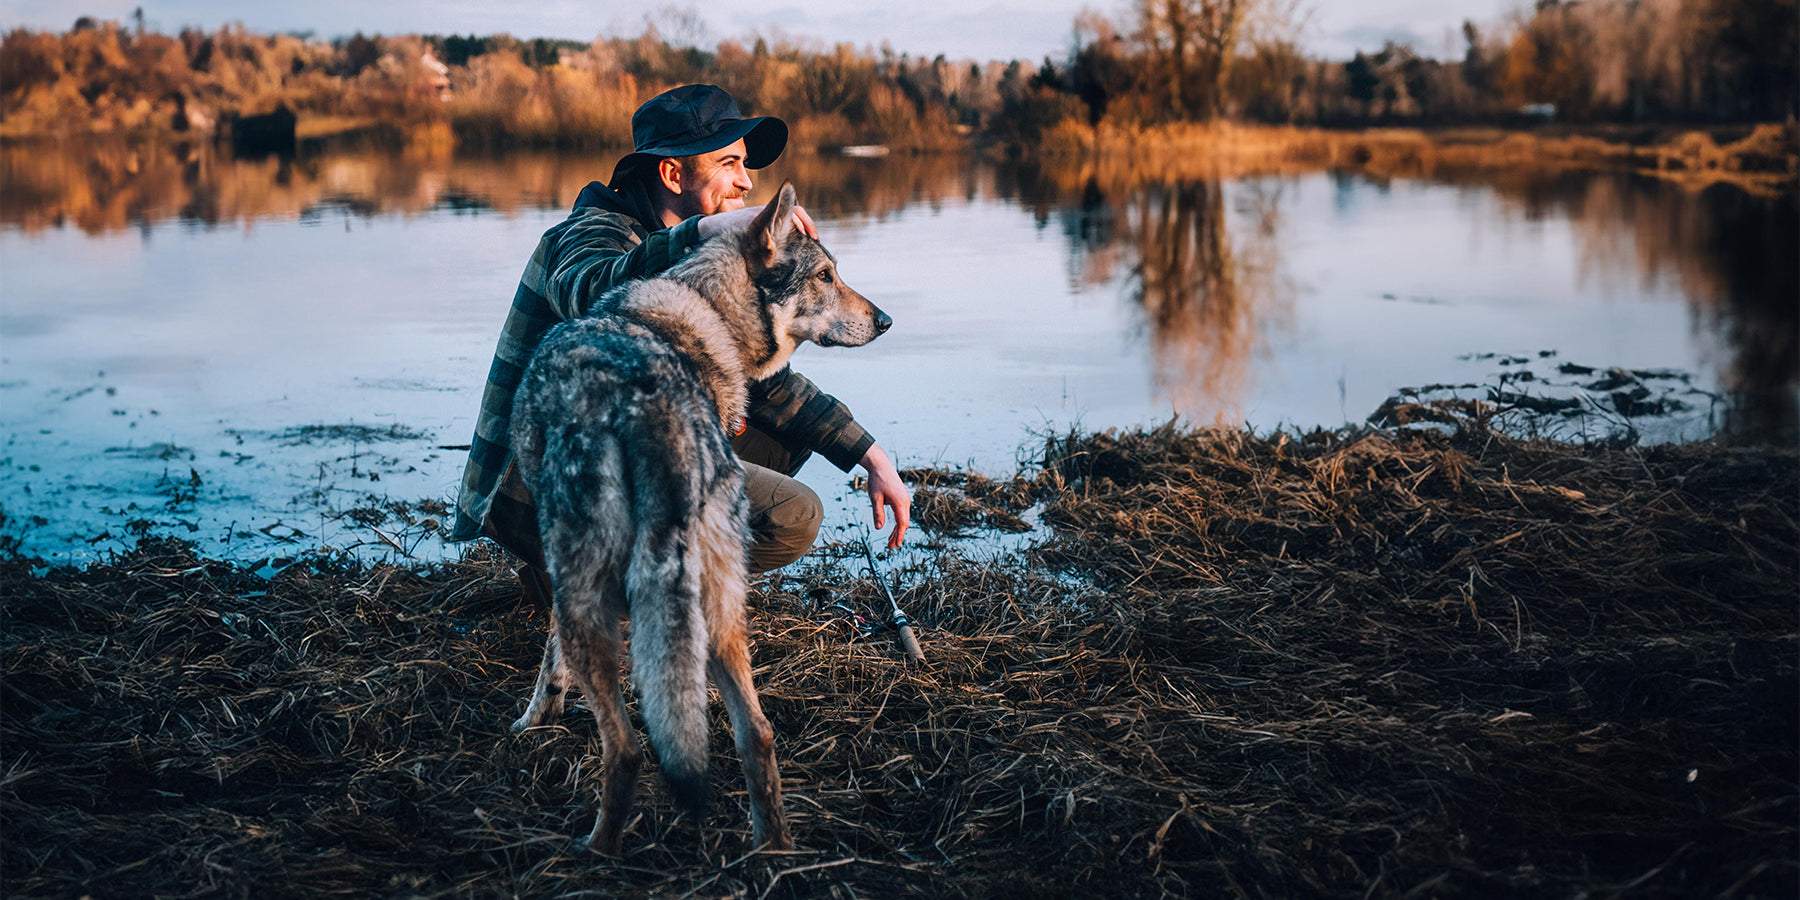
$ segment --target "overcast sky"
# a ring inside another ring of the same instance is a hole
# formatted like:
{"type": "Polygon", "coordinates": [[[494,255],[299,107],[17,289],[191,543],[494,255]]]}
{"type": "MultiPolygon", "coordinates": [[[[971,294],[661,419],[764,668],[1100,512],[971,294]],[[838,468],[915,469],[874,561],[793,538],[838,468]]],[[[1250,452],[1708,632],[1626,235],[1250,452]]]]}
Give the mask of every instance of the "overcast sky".
{"type": "MultiPolygon", "coordinates": [[[[599,35],[629,36],[641,33],[647,15],[672,8],[697,10],[705,25],[702,45],[755,33],[817,39],[825,44],[847,41],[859,47],[879,47],[885,38],[897,52],[961,59],[1037,59],[1066,52],[1075,13],[1088,6],[1123,22],[1127,0],[900,0],[881,4],[803,0],[719,0],[673,3],[662,0],[535,0],[529,3],[474,0],[265,0],[261,3],[238,0],[153,0],[142,4],[147,25],[169,34],[193,25],[208,31],[233,21],[259,32],[310,31],[322,39],[363,33],[511,34],[520,38],[543,37],[589,40],[599,35]]],[[[1388,39],[1410,43],[1428,55],[1461,57],[1460,22],[1469,18],[1480,24],[1497,23],[1526,0],[1301,0],[1311,11],[1303,43],[1312,54],[1345,59],[1358,49],[1376,50],[1388,39]]],[[[126,22],[140,3],[135,0],[0,0],[0,29],[66,30],[80,14],[126,22]]]]}

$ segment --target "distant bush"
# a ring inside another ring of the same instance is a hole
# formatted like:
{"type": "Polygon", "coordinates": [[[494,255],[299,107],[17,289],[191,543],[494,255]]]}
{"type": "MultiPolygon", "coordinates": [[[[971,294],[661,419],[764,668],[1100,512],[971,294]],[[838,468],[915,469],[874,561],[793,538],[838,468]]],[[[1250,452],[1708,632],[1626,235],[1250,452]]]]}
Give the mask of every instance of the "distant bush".
{"type": "MultiPolygon", "coordinates": [[[[1120,23],[1088,11],[1076,17],[1074,48],[1060,59],[977,63],[784,40],[723,41],[710,50],[665,38],[653,24],[637,37],[576,41],[488,36],[353,36],[329,43],[289,35],[259,36],[237,27],[170,37],[86,19],[65,35],[16,30],[0,41],[0,136],[106,132],[206,131],[221,120],[287,106],[301,114],[454,134],[473,143],[595,146],[629,144],[629,114],[646,98],[673,85],[707,80],[730,89],[746,114],[784,117],[797,150],[880,143],[901,151],[964,147],[969,138],[1035,148],[1050,134],[1065,143],[1076,135],[1061,123],[1134,129],[1216,119],[1319,125],[1526,122],[1521,109],[1571,122],[1770,121],[1795,116],[1800,88],[1800,0],[1544,0],[1491,34],[1465,22],[1463,60],[1437,61],[1396,43],[1340,63],[1309,59],[1300,52],[1293,0],[1170,0],[1133,3],[1120,23]]],[[[696,24],[676,16],[673,31],[698,35],[696,24]]]]}
{"type": "Polygon", "coordinates": [[[487,145],[504,145],[513,143],[612,146],[630,143],[630,116],[641,101],[636,79],[625,73],[608,74],[559,66],[537,71],[512,54],[500,53],[474,58],[462,73],[455,95],[446,103],[446,111],[459,137],[470,142],[487,145]]]}

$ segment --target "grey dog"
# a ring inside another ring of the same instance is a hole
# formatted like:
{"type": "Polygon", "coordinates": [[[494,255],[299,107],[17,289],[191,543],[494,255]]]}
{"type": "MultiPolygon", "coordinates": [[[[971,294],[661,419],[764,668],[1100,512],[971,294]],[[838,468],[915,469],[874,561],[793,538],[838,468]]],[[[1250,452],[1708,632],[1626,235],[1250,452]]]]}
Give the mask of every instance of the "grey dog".
{"type": "Polygon", "coordinates": [[[708,801],[707,676],[715,682],[727,708],[746,775],[755,845],[772,849],[791,849],[773,750],[773,735],[752,684],[744,608],[748,512],[741,466],[728,441],[744,423],[749,385],[781,371],[800,342],[860,347],[889,329],[890,317],[837,278],[835,257],[793,225],[794,189],[787,183],[747,228],[711,239],[660,277],[620,286],[595,306],[608,314],[563,323],[545,335],[523,377],[513,413],[512,435],[521,473],[535,500],[553,601],[554,628],[530,705],[514,730],[540,725],[558,712],[571,674],[590,700],[602,737],[604,777],[599,812],[586,846],[616,856],[643,758],[620,689],[621,620],[631,619],[633,680],[651,741],[676,805],[699,819],[708,801]]]}

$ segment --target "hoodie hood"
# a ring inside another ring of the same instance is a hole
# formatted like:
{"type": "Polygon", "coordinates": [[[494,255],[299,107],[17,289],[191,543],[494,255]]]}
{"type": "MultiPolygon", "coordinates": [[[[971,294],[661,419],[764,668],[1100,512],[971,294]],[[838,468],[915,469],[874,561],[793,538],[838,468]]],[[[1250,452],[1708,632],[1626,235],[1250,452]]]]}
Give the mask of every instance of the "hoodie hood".
{"type": "Polygon", "coordinates": [[[591,182],[579,194],[574,204],[575,208],[596,207],[607,211],[626,215],[638,220],[651,233],[665,229],[649,199],[647,189],[641,179],[627,179],[615,188],[597,181],[591,182]]]}

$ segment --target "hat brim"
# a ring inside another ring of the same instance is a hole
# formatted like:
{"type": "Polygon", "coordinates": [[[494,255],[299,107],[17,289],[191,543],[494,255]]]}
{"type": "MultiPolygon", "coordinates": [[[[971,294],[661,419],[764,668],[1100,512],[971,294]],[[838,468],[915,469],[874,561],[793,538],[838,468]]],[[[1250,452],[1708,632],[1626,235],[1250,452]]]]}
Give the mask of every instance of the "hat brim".
{"type": "Polygon", "coordinates": [[[742,139],[746,146],[745,167],[751,169],[761,169],[773,163],[784,151],[789,131],[783,120],[773,117],[753,117],[739,121],[706,138],[678,144],[667,144],[637,150],[621,159],[615,166],[612,182],[616,183],[621,176],[651,160],[674,157],[683,157],[713,152],[742,139]]]}

